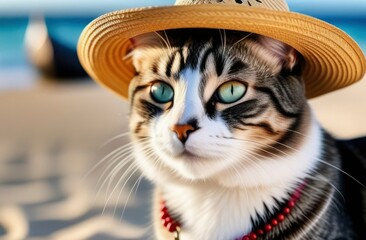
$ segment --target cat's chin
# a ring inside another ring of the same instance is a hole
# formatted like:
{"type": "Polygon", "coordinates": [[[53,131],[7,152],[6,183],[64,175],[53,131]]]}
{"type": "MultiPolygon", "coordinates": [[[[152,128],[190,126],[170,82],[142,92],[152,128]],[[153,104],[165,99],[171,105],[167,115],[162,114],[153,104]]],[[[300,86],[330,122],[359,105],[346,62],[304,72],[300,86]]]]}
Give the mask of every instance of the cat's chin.
{"type": "Polygon", "coordinates": [[[173,167],[174,171],[179,177],[189,181],[204,180],[204,181],[209,180],[219,172],[222,170],[223,165],[219,163],[223,161],[217,158],[213,159],[214,158],[206,158],[198,155],[189,151],[185,150],[184,152],[170,160],[175,163],[173,167]]]}
{"type": "Polygon", "coordinates": [[[194,153],[191,151],[185,149],[184,151],[177,156],[175,158],[180,161],[187,161],[191,162],[194,161],[198,161],[207,160],[207,159],[203,157],[198,155],[199,154],[194,153]]]}

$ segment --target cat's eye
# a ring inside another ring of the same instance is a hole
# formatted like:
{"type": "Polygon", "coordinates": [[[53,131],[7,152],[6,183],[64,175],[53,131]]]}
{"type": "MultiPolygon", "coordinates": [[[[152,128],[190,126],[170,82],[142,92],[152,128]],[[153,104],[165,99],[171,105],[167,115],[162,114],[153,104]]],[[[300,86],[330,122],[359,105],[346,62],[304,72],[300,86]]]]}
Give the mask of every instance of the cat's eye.
{"type": "Polygon", "coordinates": [[[150,92],[150,94],[153,100],[157,102],[162,104],[167,103],[173,100],[174,95],[174,91],[172,87],[168,84],[161,81],[157,81],[151,85],[150,92]]]}
{"type": "Polygon", "coordinates": [[[247,89],[245,84],[237,81],[230,81],[223,84],[218,88],[217,93],[218,98],[220,102],[227,104],[233,103],[239,100],[243,97],[246,92],[246,88],[247,89]]]}

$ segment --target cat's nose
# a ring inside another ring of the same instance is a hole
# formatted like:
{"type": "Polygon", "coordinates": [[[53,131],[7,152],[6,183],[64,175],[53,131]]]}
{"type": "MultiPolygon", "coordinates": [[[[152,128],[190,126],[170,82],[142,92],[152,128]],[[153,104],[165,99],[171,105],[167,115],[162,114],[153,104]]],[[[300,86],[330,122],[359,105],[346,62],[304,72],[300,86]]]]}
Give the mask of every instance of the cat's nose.
{"type": "Polygon", "coordinates": [[[188,138],[189,134],[197,130],[197,127],[192,126],[194,125],[186,124],[177,124],[173,126],[170,129],[177,134],[178,139],[184,144],[188,138]]]}

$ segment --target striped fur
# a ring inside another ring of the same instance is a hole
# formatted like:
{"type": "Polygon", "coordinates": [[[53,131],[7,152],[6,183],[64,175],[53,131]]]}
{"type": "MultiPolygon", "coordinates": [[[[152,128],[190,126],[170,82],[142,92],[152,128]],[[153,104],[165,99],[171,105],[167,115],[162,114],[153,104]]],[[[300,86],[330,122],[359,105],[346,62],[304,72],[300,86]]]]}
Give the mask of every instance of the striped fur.
{"type": "MultiPolygon", "coordinates": [[[[253,34],[220,30],[189,29],[147,34],[133,39],[134,47],[130,54],[137,73],[130,86],[130,98],[131,102],[130,125],[137,163],[147,178],[156,184],[157,194],[165,199],[168,205],[182,223],[182,240],[208,239],[227,240],[237,238],[266,221],[280,207],[297,185],[307,178],[309,183],[305,190],[305,197],[300,202],[304,209],[298,210],[278,228],[261,239],[309,239],[310,234],[322,240],[329,228],[323,221],[330,213],[334,185],[328,182],[338,182],[333,172],[320,164],[322,158],[327,155],[327,161],[336,166],[339,162],[336,152],[327,148],[332,146],[331,138],[321,131],[306,101],[302,79],[302,58],[294,49],[278,41],[253,34]],[[244,96],[234,103],[226,104],[219,100],[217,90],[224,82],[237,81],[243,83],[246,88],[244,96]],[[158,103],[151,97],[150,88],[157,81],[165,82],[174,89],[174,99],[166,103],[158,103]],[[179,140],[172,127],[177,124],[188,124],[195,129],[184,142],[179,140]]],[[[173,239],[164,232],[158,219],[154,217],[156,239],[173,239]]]]}

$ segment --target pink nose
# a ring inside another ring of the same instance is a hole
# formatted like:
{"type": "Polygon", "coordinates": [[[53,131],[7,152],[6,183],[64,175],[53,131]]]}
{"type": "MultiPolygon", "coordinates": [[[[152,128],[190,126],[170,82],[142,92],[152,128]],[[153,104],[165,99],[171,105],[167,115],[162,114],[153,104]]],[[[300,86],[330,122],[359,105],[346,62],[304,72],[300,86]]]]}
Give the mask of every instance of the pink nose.
{"type": "Polygon", "coordinates": [[[189,124],[177,124],[173,126],[170,129],[177,134],[178,139],[184,144],[188,138],[188,137],[190,133],[195,131],[196,129],[196,128],[189,124]]]}

